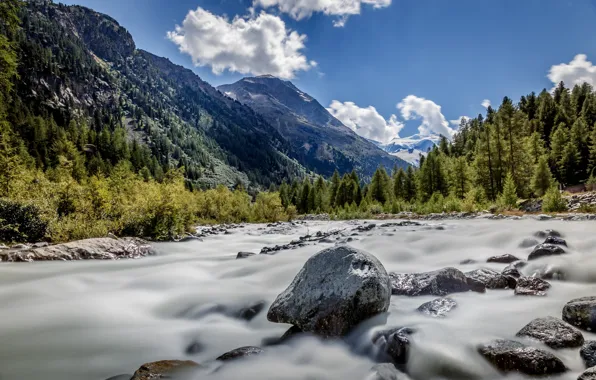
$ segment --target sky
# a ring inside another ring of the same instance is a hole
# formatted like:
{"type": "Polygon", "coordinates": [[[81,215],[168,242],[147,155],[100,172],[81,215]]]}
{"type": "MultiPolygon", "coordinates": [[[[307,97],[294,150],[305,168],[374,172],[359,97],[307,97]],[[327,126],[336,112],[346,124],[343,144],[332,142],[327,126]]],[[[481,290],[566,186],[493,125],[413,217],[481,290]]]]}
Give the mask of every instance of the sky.
{"type": "Polygon", "coordinates": [[[364,137],[386,142],[397,136],[438,133],[450,137],[455,133],[461,117],[474,117],[485,111],[489,103],[497,108],[505,95],[517,101],[522,95],[551,88],[562,79],[569,86],[586,81],[596,86],[596,68],[590,61],[596,59],[596,0],[217,0],[61,0],[67,4],[83,5],[112,16],[131,33],[138,47],[191,69],[202,78],[215,86],[236,81],[246,76],[269,74],[290,80],[299,88],[313,96],[335,116],[364,137]]]}

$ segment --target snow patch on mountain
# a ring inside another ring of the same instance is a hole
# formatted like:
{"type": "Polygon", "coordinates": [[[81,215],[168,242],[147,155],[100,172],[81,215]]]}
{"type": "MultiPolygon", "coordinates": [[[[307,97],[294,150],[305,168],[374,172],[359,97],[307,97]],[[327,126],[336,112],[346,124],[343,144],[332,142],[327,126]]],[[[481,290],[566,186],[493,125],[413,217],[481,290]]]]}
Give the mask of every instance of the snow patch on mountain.
{"type": "Polygon", "coordinates": [[[378,143],[377,145],[387,152],[395,156],[400,158],[413,165],[418,166],[420,161],[420,155],[426,155],[433,147],[438,145],[440,140],[441,136],[435,134],[424,136],[416,134],[411,136],[402,138],[400,137],[396,137],[386,144],[382,144],[378,143]]]}

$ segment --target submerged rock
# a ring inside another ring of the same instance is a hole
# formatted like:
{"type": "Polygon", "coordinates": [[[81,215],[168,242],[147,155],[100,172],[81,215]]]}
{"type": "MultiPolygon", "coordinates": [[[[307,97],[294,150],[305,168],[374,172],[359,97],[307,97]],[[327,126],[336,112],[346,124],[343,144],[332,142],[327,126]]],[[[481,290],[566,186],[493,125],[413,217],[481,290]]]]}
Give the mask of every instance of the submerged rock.
{"type": "Polygon", "coordinates": [[[596,341],[586,341],[582,346],[580,350],[580,355],[586,367],[587,368],[596,366],[596,341]]]}
{"type": "Polygon", "coordinates": [[[517,246],[520,248],[529,248],[535,246],[539,244],[539,241],[533,238],[526,238],[517,246]]]}
{"type": "Polygon", "coordinates": [[[543,318],[536,318],[521,329],[516,335],[520,337],[529,337],[540,341],[550,347],[555,349],[566,348],[572,348],[581,346],[584,342],[584,338],[580,331],[567,323],[557,318],[551,316],[543,318]]]}
{"type": "Polygon", "coordinates": [[[561,360],[549,352],[533,347],[525,345],[516,341],[499,339],[487,344],[478,347],[478,352],[497,368],[504,372],[520,372],[529,375],[545,375],[561,373],[565,372],[567,369],[561,360]]]}
{"type": "Polygon", "coordinates": [[[450,311],[457,306],[456,301],[450,298],[438,298],[431,301],[425,303],[420,306],[416,309],[424,314],[429,315],[435,317],[443,317],[450,311]]]}
{"type": "Polygon", "coordinates": [[[226,361],[238,359],[263,354],[264,350],[258,347],[250,346],[244,346],[246,347],[241,347],[228,352],[221,355],[216,360],[222,361],[226,361]]]}
{"type": "Polygon", "coordinates": [[[344,245],[324,250],[310,257],[288,288],[280,294],[270,307],[267,317],[272,322],[293,324],[305,332],[310,332],[324,336],[342,336],[361,322],[380,313],[387,312],[390,303],[391,291],[390,280],[383,265],[371,254],[344,245]]]}
{"type": "Polygon", "coordinates": [[[90,259],[93,260],[112,260],[128,258],[137,258],[156,253],[147,241],[137,238],[122,238],[118,239],[110,238],[92,238],[83,240],[37,248],[31,248],[19,250],[6,250],[0,251],[0,261],[7,262],[59,261],[82,260],[90,259]]]}
{"type": "Polygon", "coordinates": [[[136,371],[130,380],[148,380],[172,378],[174,374],[191,370],[199,366],[196,362],[192,361],[170,360],[163,360],[144,364],[136,371]]]}
{"type": "Polygon", "coordinates": [[[559,237],[553,236],[549,236],[545,239],[544,244],[548,244],[561,245],[567,247],[567,241],[559,237]]]}
{"type": "Polygon", "coordinates": [[[238,252],[236,259],[242,259],[254,256],[257,254],[250,252],[238,252]]]}
{"type": "Polygon", "coordinates": [[[465,259],[460,262],[460,265],[467,265],[476,263],[478,261],[471,259],[465,259]]]}
{"type": "Polygon", "coordinates": [[[405,368],[409,355],[411,340],[410,336],[415,332],[411,329],[406,327],[400,327],[376,332],[372,337],[372,341],[377,350],[376,359],[381,362],[390,362],[401,369],[405,368]]]}
{"type": "Polygon", "coordinates": [[[508,264],[517,261],[521,260],[520,259],[510,254],[506,254],[498,256],[493,256],[488,259],[487,260],[488,263],[501,263],[508,264]]]}
{"type": "Polygon", "coordinates": [[[593,368],[589,368],[581,374],[578,378],[578,380],[596,380],[596,367],[591,367],[593,368]]]}
{"type": "Polygon", "coordinates": [[[514,262],[505,267],[501,273],[502,275],[506,276],[510,276],[516,278],[518,278],[522,276],[522,274],[520,270],[528,264],[526,261],[520,260],[515,262],[514,262]]]}
{"type": "Polygon", "coordinates": [[[549,229],[546,230],[538,231],[534,234],[535,237],[543,239],[547,238],[549,236],[559,237],[563,237],[561,233],[555,230],[549,229]]]}
{"type": "Polygon", "coordinates": [[[372,367],[371,372],[369,376],[367,376],[366,380],[409,380],[409,377],[405,374],[399,371],[393,364],[387,363],[382,363],[376,365],[372,367]]]}
{"type": "Polygon", "coordinates": [[[589,296],[587,297],[578,298],[568,302],[564,307],[562,313],[562,319],[574,326],[588,331],[592,331],[596,330],[596,296],[589,296]]]}
{"type": "Polygon", "coordinates": [[[528,261],[537,259],[542,257],[560,255],[567,253],[564,249],[557,245],[553,244],[548,244],[544,243],[535,247],[528,257],[528,261]]]}
{"type": "Polygon", "coordinates": [[[395,295],[418,296],[427,295],[444,296],[453,293],[471,291],[469,290],[483,292],[482,285],[475,281],[469,282],[465,274],[456,268],[445,268],[436,271],[412,274],[390,273],[392,292],[395,295]]]}
{"type": "Polygon", "coordinates": [[[496,271],[487,268],[479,269],[465,273],[466,276],[480,282],[488,289],[505,289],[509,287],[514,288],[516,283],[515,279],[511,279],[500,273],[496,271]]]}
{"type": "Polygon", "coordinates": [[[550,287],[549,283],[539,278],[535,277],[522,277],[517,280],[517,285],[514,292],[515,295],[538,296],[545,296],[547,291],[550,287]]]}

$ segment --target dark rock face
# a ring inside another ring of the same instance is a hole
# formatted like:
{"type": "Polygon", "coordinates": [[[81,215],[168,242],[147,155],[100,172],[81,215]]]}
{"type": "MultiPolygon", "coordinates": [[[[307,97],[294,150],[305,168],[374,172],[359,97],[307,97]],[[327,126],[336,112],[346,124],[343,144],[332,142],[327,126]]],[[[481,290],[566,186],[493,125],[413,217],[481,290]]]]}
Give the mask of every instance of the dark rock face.
{"type": "Polygon", "coordinates": [[[582,346],[580,350],[580,355],[586,367],[586,368],[595,367],[596,365],[596,341],[586,341],[582,346]]]}
{"type": "Polygon", "coordinates": [[[393,364],[387,363],[381,363],[372,367],[370,375],[365,380],[409,380],[408,376],[398,370],[393,364]]]}
{"type": "Polygon", "coordinates": [[[540,341],[550,347],[555,349],[566,348],[572,348],[581,346],[584,342],[584,338],[580,331],[560,319],[552,317],[544,317],[535,319],[522,328],[517,334],[518,337],[529,337],[540,341]]]}
{"type": "Polygon", "coordinates": [[[565,254],[566,252],[564,249],[557,245],[551,244],[541,244],[537,246],[533,250],[528,257],[528,261],[536,259],[543,257],[550,256],[565,254]]]}
{"type": "Polygon", "coordinates": [[[515,295],[538,296],[545,296],[547,291],[550,287],[549,283],[539,278],[533,277],[522,277],[517,280],[517,285],[514,292],[515,295]]]}
{"type": "Polygon", "coordinates": [[[555,230],[547,229],[548,230],[538,231],[534,234],[535,237],[543,239],[547,238],[549,236],[559,237],[563,237],[561,233],[555,230]]]}
{"type": "Polygon", "coordinates": [[[532,238],[526,238],[518,245],[520,249],[521,248],[527,248],[535,246],[539,244],[539,243],[536,239],[532,238]]]}
{"type": "Polygon", "coordinates": [[[426,295],[444,296],[452,293],[472,291],[484,291],[479,288],[479,283],[468,284],[468,279],[464,273],[455,268],[445,268],[437,271],[430,272],[411,274],[390,273],[391,280],[392,292],[395,295],[417,296],[426,295]]]}
{"type": "Polygon", "coordinates": [[[59,261],[84,260],[114,260],[128,258],[140,258],[155,253],[150,244],[144,240],[136,238],[93,238],[66,243],[36,248],[31,248],[20,250],[4,250],[0,251],[0,261],[7,262],[59,261]]]}
{"type": "Polygon", "coordinates": [[[239,252],[237,255],[236,259],[242,259],[254,256],[257,254],[250,252],[239,252]]]}
{"type": "Polygon", "coordinates": [[[581,374],[578,378],[578,380],[596,380],[596,367],[591,367],[593,368],[589,368],[581,374]]]}
{"type": "MultiPolygon", "coordinates": [[[[480,282],[488,289],[504,289],[508,288],[511,281],[510,279],[500,273],[490,269],[483,268],[468,272],[466,272],[466,276],[480,282]]],[[[511,287],[515,289],[515,286],[511,287]]]]}
{"type": "Polygon", "coordinates": [[[381,362],[390,362],[399,368],[404,368],[407,362],[410,350],[411,336],[414,332],[411,328],[395,328],[394,329],[384,330],[376,332],[372,337],[373,343],[377,349],[377,360],[381,362]]]}
{"type": "Polygon", "coordinates": [[[197,363],[193,361],[165,360],[143,364],[137,371],[136,371],[130,380],[145,380],[164,379],[171,378],[172,374],[190,370],[195,367],[199,367],[197,363]]]}
{"type": "Polygon", "coordinates": [[[478,352],[497,368],[504,372],[520,372],[529,375],[545,375],[561,373],[565,372],[567,369],[561,360],[550,353],[540,349],[525,345],[515,341],[498,339],[488,344],[482,345],[478,348],[478,352]]]}
{"type": "Polygon", "coordinates": [[[457,306],[456,301],[450,298],[437,298],[437,299],[427,302],[419,306],[417,310],[425,314],[435,317],[443,317],[450,311],[457,306]]]}
{"type": "Polygon", "coordinates": [[[270,308],[267,317],[272,322],[293,324],[305,332],[310,332],[323,336],[342,336],[362,321],[388,310],[391,294],[391,283],[383,265],[373,255],[345,246],[338,246],[321,251],[308,260],[287,289],[279,295],[270,308]]]}
{"type": "Polygon", "coordinates": [[[520,260],[519,258],[510,254],[505,254],[503,255],[497,256],[493,256],[488,259],[487,260],[488,263],[502,263],[507,264],[520,260]]]}
{"type": "Polygon", "coordinates": [[[246,347],[241,347],[225,353],[217,358],[216,360],[222,361],[226,361],[244,358],[261,354],[265,351],[259,347],[249,346],[244,346],[246,347]]]}
{"type": "Polygon", "coordinates": [[[587,297],[577,298],[567,303],[564,307],[562,313],[562,319],[576,327],[589,331],[596,331],[596,296],[589,296],[587,297]]]}
{"type": "Polygon", "coordinates": [[[567,247],[567,241],[559,237],[553,236],[549,236],[545,239],[544,244],[550,244],[559,245],[567,247]]]}

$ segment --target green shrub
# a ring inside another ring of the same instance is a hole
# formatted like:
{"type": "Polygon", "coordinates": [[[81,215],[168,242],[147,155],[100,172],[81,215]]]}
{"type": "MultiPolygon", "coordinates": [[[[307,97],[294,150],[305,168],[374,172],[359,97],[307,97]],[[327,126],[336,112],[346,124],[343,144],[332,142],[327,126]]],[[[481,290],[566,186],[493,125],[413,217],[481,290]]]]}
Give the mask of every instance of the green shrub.
{"type": "Polygon", "coordinates": [[[46,236],[48,223],[41,218],[39,209],[33,205],[21,204],[10,200],[0,199],[0,241],[7,242],[37,242],[41,240],[46,236]]]}
{"type": "Polygon", "coordinates": [[[543,198],[542,210],[545,212],[561,212],[567,210],[567,203],[556,186],[553,186],[546,192],[543,198]]]}

